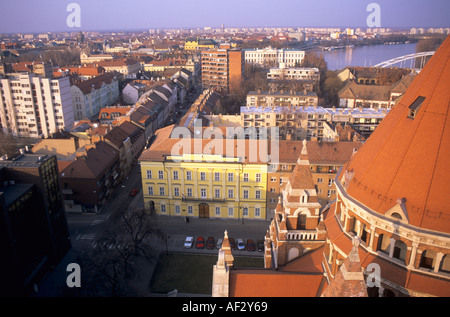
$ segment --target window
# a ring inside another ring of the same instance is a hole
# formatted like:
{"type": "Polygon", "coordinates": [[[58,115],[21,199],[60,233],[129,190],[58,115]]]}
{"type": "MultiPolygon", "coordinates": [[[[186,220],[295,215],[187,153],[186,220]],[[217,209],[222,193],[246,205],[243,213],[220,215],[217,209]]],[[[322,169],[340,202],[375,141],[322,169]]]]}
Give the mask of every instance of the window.
{"type": "Polygon", "coordinates": [[[228,189],[228,198],[233,198],[234,196],[234,190],[232,189],[228,189]]]}
{"type": "Polygon", "coordinates": [[[179,197],[180,195],[180,189],[178,187],[174,187],[174,195],[175,197],[179,197]]]}
{"type": "Polygon", "coordinates": [[[206,179],[206,173],[205,172],[201,172],[200,175],[200,179],[201,181],[205,181],[206,179]]]}
{"type": "Polygon", "coordinates": [[[260,209],[259,207],[255,207],[255,217],[260,217],[261,216],[260,209]]]}
{"type": "Polygon", "coordinates": [[[243,216],[248,216],[248,207],[243,207],[243,216]]]}
{"type": "Polygon", "coordinates": [[[271,182],[276,182],[277,178],[275,177],[271,177],[271,182]]]}
{"type": "Polygon", "coordinates": [[[328,186],[332,186],[332,185],[334,181],[334,179],[329,179],[328,182],[328,186]]]}
{"type": "Polygon", "coordinates": [[[178,180],[179,178],[179,176],[178,171],[173,171],[173,178],[174,180],[178,180]]]}
{"type": "Polygon", "coordinates": [[[418,96],[415,100],[409,107],[408,119],[409,118],[414,119],[422,104],[426,97],[418,96]]]}
{"type": "Polygon", "coordinates": [[[192,188],[187,188],[187,197],[192,197],[193,196],[192,192],[192,188]]]}
{"type": "Polygon", "coordinates": [[[175,212],[176,214],[180,214],[181,213],[181,209],[179,205],[175,205],[175,212]]]}
{"type": "Polygon", "coordinates": [[[248,173],[244,173],[243,176],[243,180],[244,182],[248,182],[249,180],[249,174],[248,173]]]}
{"type": "Polygon", "coordinates": [[[228,207],[228,216],[233,216],[234,214],[234,208],[232,207],[228,207]]]}
{"type": "Polygon", "coordinates": [[[257,199],[261,199],[261,191],[260,190],[256,190],[255,193],[255,198],[257,199]]]}
{"type": "Polygon", "coordinates": [[[244,199],[248,199],[249,197],[249,191],[247,190],[243,190],[243,197],[244,199]]]}
{"type": "Polygon", "coordinates": [[[166,213],[166,205],[165,204],[161,204],[161,213],[166,213]]]}
{"type": "Polygon", "coordinates": [[[327,197],[332,197],[330,196],[335,195],[335,190],[328,190],[327,195],[327,197]]]}
{"type": "Polygon", "coordinates": [[[192,172],[191,171],[187,171],[186,174],[186,180],[192,180],[192,172]]]}
{"type": "Polygon", "coordinates": [[[215,189],[215,198],[220,198],[221,192],[220,194],[221,190],[219,189],[215,189]]]}
{"type": "Polygon", "coordinates": [[[214,180],[216,181],[220,181],[220,173],[219,172],[215,172],[214,175],[214,180]]]}
{"type": "Polygon", "coordinates": [[[158,170],[158,178],[160,179],[164,179],[164,172],[160,170],[159,172],[158,170]]]}
{"type": "Polygon", "coordinates": [[[152,171],[151,170],[147,170],[147,179],[151,179],[152,177],[152,171]]]}
{"type": "Polygon", "coordinates": [[[228,181],[231,181],[229,182],[234,181],[234,173],[228,173],[228,181]]]}
{"type": "Polygon", "coordinates": [[[258,173],[256,175],[256,182],[261,182],[261,175],[262,174],[258,173]]]}
{"type": "Polygon", "coordinates": [[[160,196],[164,196],[165,194],[165,188],[163,187],[159,187],[159,192],[160,196]]]}
{"type": "Polygon", "coordinates": [[[153,191],[153,186],[148,186],[148,195],[152,195],[151,196],[154,194],[153,191]]]}
{"type": "Polygon", "coordinates": [[[188,206],[188,210],[187,208],[188,212],[188,214],[191,215],[193,214],[193,207],[192,206],[188,206]]]}
{"type": "Polygon", "coordinates": [[[216,216],[220,216],[220,207],[215,207],[215,214],[216,216]]]}
{"type": "Polygon", "coordinates": [[[207,198],[206,190],[207,189],[203,188],[201,190],[201,198],[207,198]]]}
{"type": "Polygon", "coordinates": [[[270,188],[270,192],[275,193],[276,192],[276,188],[272,187],[270,188]]]}
{"type": "Polygon", "coordinates": [[[323,178],[318,178],[317,181],[317,183],[323,183],[323,178]]]}

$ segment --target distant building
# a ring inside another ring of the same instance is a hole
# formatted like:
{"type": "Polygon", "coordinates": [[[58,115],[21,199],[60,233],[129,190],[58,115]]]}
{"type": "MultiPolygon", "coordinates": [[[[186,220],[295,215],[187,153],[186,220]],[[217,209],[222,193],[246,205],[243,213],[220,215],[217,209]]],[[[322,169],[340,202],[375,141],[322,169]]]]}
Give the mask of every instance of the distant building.
{"type": "Polygon", "coordinates": [[[2,261],[0,261],[0,296],[28,296],[33,290],[33,286],[38,284],[62,259],[71,247],[69,231],[66,219],[61,190],[56,157],[36,154],[29,154],[24,152],[11,160],[4,157],[0,158],[0,251],[2,255],[2,261]]]}
{"type": "Polygon", "coordinates": [[[140,71],[141,67],[140,62],[132,59],[123,58],[125,59],[116,59],[108,61],[98,62],[98,66],[100,66],[104,68],[106,72],[117,72],[122,74],[126,78],[136,78],[136,74],[140,71]]]}
{"type": "Polygon", "coordinates": [[[245,62],[251,64],[257,64],[266,67],[270,67],[279,66],[280,63],[284,63],[288,67],[299,67],[301,64],[305,56],[305,51],[293,49],[278,49],[269,47],[262,49],[248,49],[244,50],[245,62]]]}
{"type": "Polygon", "coordinates": [[[109,61],[113,60],[113,56],[108,54],[106,54],[100,55],[102,54],[94,55],[87,54],[84,52],[80,54],[80,60],[81,64],[87,64],[100,62],[105,61],[109,61]]]}
{"type": "Polygon", "coordinates": [[[218,47],[218,43],[211,39],[195,38],[186,38],[184,45],[184,50],[187,51],[192,51],[210,49],[214,49],[214,48],[218,47]]]}
{"type": "Polygon", "coordinates": [[[59,130],[71,127],[74,121],[74,116],[72,104],[69,78],[62,78],[54,79],[39,77],[34,74],[19,73],[10,74],[5,78],[0,80],[0,121],[4,134],[11,134],[26,137],[47,137],[59,130]]]}

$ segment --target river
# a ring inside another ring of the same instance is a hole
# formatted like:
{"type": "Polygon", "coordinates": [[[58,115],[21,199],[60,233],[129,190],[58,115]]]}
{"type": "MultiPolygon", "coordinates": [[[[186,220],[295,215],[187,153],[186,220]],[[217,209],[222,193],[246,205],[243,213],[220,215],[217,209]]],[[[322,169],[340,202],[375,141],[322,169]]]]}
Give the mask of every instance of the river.
{"type": "MultiPolygon", "coordinates": [[[[379,45],[358,46],[333,50],[331,51],[318,51],[323,54],[329,70],[343,69],[348,66],[358,66],[369,67],[396,57],[398,57],[409,54],[415,53],[416,43],[409,43],[405,44],[379,45]]],[[[401,64],[392,65],[398,67],[406,67],[404,68],[412,67],[412,63],[409,59],[401,64]]]]}

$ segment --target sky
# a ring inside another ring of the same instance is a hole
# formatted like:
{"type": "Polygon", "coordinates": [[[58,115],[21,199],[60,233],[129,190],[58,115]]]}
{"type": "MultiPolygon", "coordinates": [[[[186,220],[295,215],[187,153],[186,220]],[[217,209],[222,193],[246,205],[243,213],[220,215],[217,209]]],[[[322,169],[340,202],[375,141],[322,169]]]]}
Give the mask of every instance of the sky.
{"type": "Polygon", "coordinates": [[[450,0],[219,0],[67,0],[0,0],[0,33],[37,33],[42,32],[128,30],[167,28],[195,28],[208,26],[219,27],[223,24],[228,27],[367,27],[367,18],[371,13],[366,10],[370,3],[379,3],[380,9],[381,27],[391,28],[432,27],[450,27],[450,0]],[[66,10],[69,3],[77,3],[80,7],[80,27],[68,27],[66,20],[71,13],[66,10]]]}

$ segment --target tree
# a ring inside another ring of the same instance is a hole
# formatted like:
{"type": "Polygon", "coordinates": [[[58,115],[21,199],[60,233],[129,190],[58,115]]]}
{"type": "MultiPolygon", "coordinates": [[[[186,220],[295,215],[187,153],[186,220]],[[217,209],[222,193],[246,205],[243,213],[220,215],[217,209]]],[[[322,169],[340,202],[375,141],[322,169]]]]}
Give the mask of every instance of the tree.
{"type": "Polygon", "coordinates": [[[109,296],[132,295],[127,287],[127,283],[136,275],[134,273],[139,269],[133,264],[142,259],[151,262],[157,257],[157,252],[151,244],[151,240],[162,238],[162,233],[155,227],[154,217],[150,216],[143,208],[128,209],[111,217],[103,226],[92,245],[85,247],[77,260],[82,268],[82,287],[85,292],[81,295],[96,296],[108,294],[109,296]]]}
{"type": "Polygon", "coordinates": [[[326,101],[328,105],[333,105],[338,106],[339,104],[339,90],[343,87],[344,83],[341,80],[337,75],[338,74],[334,71],[327,71],[324,77],[325,77],[322,87],[323,96],[324,96],[326,101]]]}

